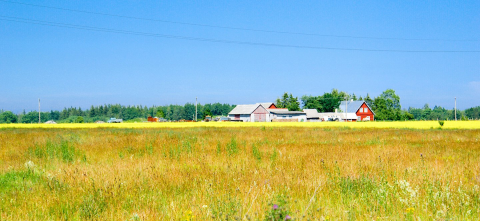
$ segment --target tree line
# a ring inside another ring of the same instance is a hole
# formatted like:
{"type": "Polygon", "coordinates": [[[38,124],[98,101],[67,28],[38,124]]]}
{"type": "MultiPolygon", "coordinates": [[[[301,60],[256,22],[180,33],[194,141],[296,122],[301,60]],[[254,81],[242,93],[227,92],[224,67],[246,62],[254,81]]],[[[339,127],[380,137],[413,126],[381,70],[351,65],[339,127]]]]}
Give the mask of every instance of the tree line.
{"type": "MultiPolygon", "coordinates": [[[[427,103],[423,108],[414,108],[402,109],[400,102],[400,98],[393,89],[388,89],[383,92],[377,97],[371,98],[369,94],[363,97],[357,97],[356,93],[350,94],[333,88],[331,92],[327,92],[321,95],[314,96],[310,95],[303,95],[300,99],[303,108],[300,108],[299,98],[285,92],[282,96],[275,101],[278,108],[287,108],[291,111],[295,111],[303,109],[317,109],[318,112],[335,112],[336,109],[339,113],[343,110],[340,106],[341,101],[351,100],[358,101],[365,101],[372,110],[374,111],[376,120],[450,120],[455,119],[455,109],[449,110],[439,106],[435,106],[432,110],[427,103]]],[[[480,119],[480,106],[476,106],[462,111],[457,109],[457,120],[480,119]]]]}
{"type": "MultiPolygon", "coordinates": [[[[107,121],[111,118],[117,118],[126,121],[138,119],[145,119],[150,116],[162,118],[173,121],[183,120],[194,120],[195,114],[195,104],[187,103],[183,105],[154,106],[149,107],[140,105],[134,106],[125,106],[118,104],[113,104],[94,106],[93,105],[88,109],[84,110],[76,107],[65,108],[61,111],[55,110],[40,113],[41,123],[51,120],[60,123],[77,123],[103,121],[107,121]]],[[[204,119],[206,115],[213,116],[226,116],[236,105],[216,103],[211,104],[197,104],[197,120],[204,119]]],[[[0,110],[0,123],[38,123],[39,114],[38,111],[23,112],[17,115],[9,111],[0,110]]]]}

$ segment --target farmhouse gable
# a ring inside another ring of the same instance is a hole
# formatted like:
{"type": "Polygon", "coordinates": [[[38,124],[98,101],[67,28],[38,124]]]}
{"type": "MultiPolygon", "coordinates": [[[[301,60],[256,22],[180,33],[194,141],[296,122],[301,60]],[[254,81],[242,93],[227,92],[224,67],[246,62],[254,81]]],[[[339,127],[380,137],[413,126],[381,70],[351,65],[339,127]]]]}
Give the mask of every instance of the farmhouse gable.
{"type": "Polygon", "coordinates": [[[373,121],[374,120],[374,116],[375,114],[369,105],[364,101],[342,101],[339,107],[339,109],[343,111],[341,112],[347,113],[347,116],[351,114],[355,114],[357,117],[356,119],[352,119],[348,118],[345,120],[350,120],[354,121],[359,120],[363,121],[365,120],[369,120],[373,121]]]}

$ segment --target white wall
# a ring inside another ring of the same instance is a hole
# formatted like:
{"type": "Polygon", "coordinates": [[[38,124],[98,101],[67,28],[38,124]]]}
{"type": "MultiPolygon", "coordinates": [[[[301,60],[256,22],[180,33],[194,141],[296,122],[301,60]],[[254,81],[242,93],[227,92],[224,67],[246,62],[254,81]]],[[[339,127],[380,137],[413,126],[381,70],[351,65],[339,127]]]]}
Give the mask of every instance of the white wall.
{"type": "MultiPolygon", "coordinates": [[[[253,118],[252,117],[252,116],[248,114],[248,115],[241,114],[240,116],[240,120],[244,122],[251,122],[253,118]]],[[[235,119],[235,115],[231,114],[233,115],[228,115],[228,117],[232,120],[238,120],[236,119],[235,119]]]]}
{"type": "Polygon", "coordinates": [[[300,123],[303,119],[303,122],[307,122],[307,116],[305,115],[297,115],[281,114],[272,114],[271,120],[272,119],[298,119],[298,120],[300,123]]]}
{"type": "Polygon", "coordinates": [[[253,119],[251,115],[249,114],[242,114],[241,116],[240,114],[240,119],[244,121],[245,122],[252,122],[252,118],[253,119]]]}

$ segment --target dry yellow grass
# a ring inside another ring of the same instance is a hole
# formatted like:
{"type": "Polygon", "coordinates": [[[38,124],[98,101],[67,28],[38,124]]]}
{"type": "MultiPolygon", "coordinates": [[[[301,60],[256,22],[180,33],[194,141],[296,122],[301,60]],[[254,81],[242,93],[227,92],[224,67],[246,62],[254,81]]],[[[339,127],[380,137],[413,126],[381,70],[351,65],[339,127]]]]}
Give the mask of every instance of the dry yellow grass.
{"type": "MultiPolygon", "coordinates": [[[[65,219],[138,220],[208,220],[245,219],[260,220],[277,210],[298,219],[304,217],[314,220],[344,220],[348,219],[371,220],[413,219],[430,220],[452,219],[457,220],[477,220],[480,215],[480,130],[424,130],[329,127],[336,124],[287,124],[293,127],[279,127],[285,124],[244,124],[240,127],[213,127],[214,123],[173,123],[169,124],[140,124],[148,127],[175,126],[196,126],[191,128],[84,128],[93,124],[54,125],[52,127],[81,126],[77,129],[37,128],[8,128],[0,129],[0,220],[61,220],[65,219]],[[273,211],[272,203],[281,207],[273,211]],[[243,125],[254,126],[243,129],[243,125]]],[[[100,126],[127,127],[138,124],[106,124],[100,126]]],[[[382,125],[378,123],[346,123],[343,125],[382,125]]],[[[220,123],[219,126],[237,125],[233,123],[220,123]]],[[[460,124],[475,128],[476,124],[460,124]]],[[[457,122],[445,122],[446,127],[457,122]]]]}
{"type": "MultiPolygon", "coordinates": [[[[388,122],[376,121],[374,122],[262,122],[182,122],[154,123],[128,123],[106,124],[84,123],[49,124],[0,124],[0,128],[181,128],[204,127],[315,127],[313,128],[334,127],[363,128],[394,128],[423,129],[431,129],[440,128],[438,121],[402,121],[388,122]]],[[[445,123],[442,129],[480,129],[480,121],[444,121],[445,123]]]]}

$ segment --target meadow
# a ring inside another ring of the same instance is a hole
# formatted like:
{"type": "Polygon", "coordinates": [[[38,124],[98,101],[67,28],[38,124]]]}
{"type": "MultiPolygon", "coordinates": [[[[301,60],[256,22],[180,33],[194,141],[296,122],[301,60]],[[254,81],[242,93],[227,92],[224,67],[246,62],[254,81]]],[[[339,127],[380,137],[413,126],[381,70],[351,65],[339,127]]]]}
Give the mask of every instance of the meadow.
{"type": "Polygon", "coordinates": [[[323,124],[308,124],[284,123],[274,124],[196,123],[148,124],[60,124],[56,125],[12,124],[0,126],[0,220],[280,220],[290,219],[301,220],[478,220],[480,213],[480,134],[478,122],[468,122],[446,122],[441,129],[438,122],[413,122],[405,127],[398,122],[323,124]]]}

